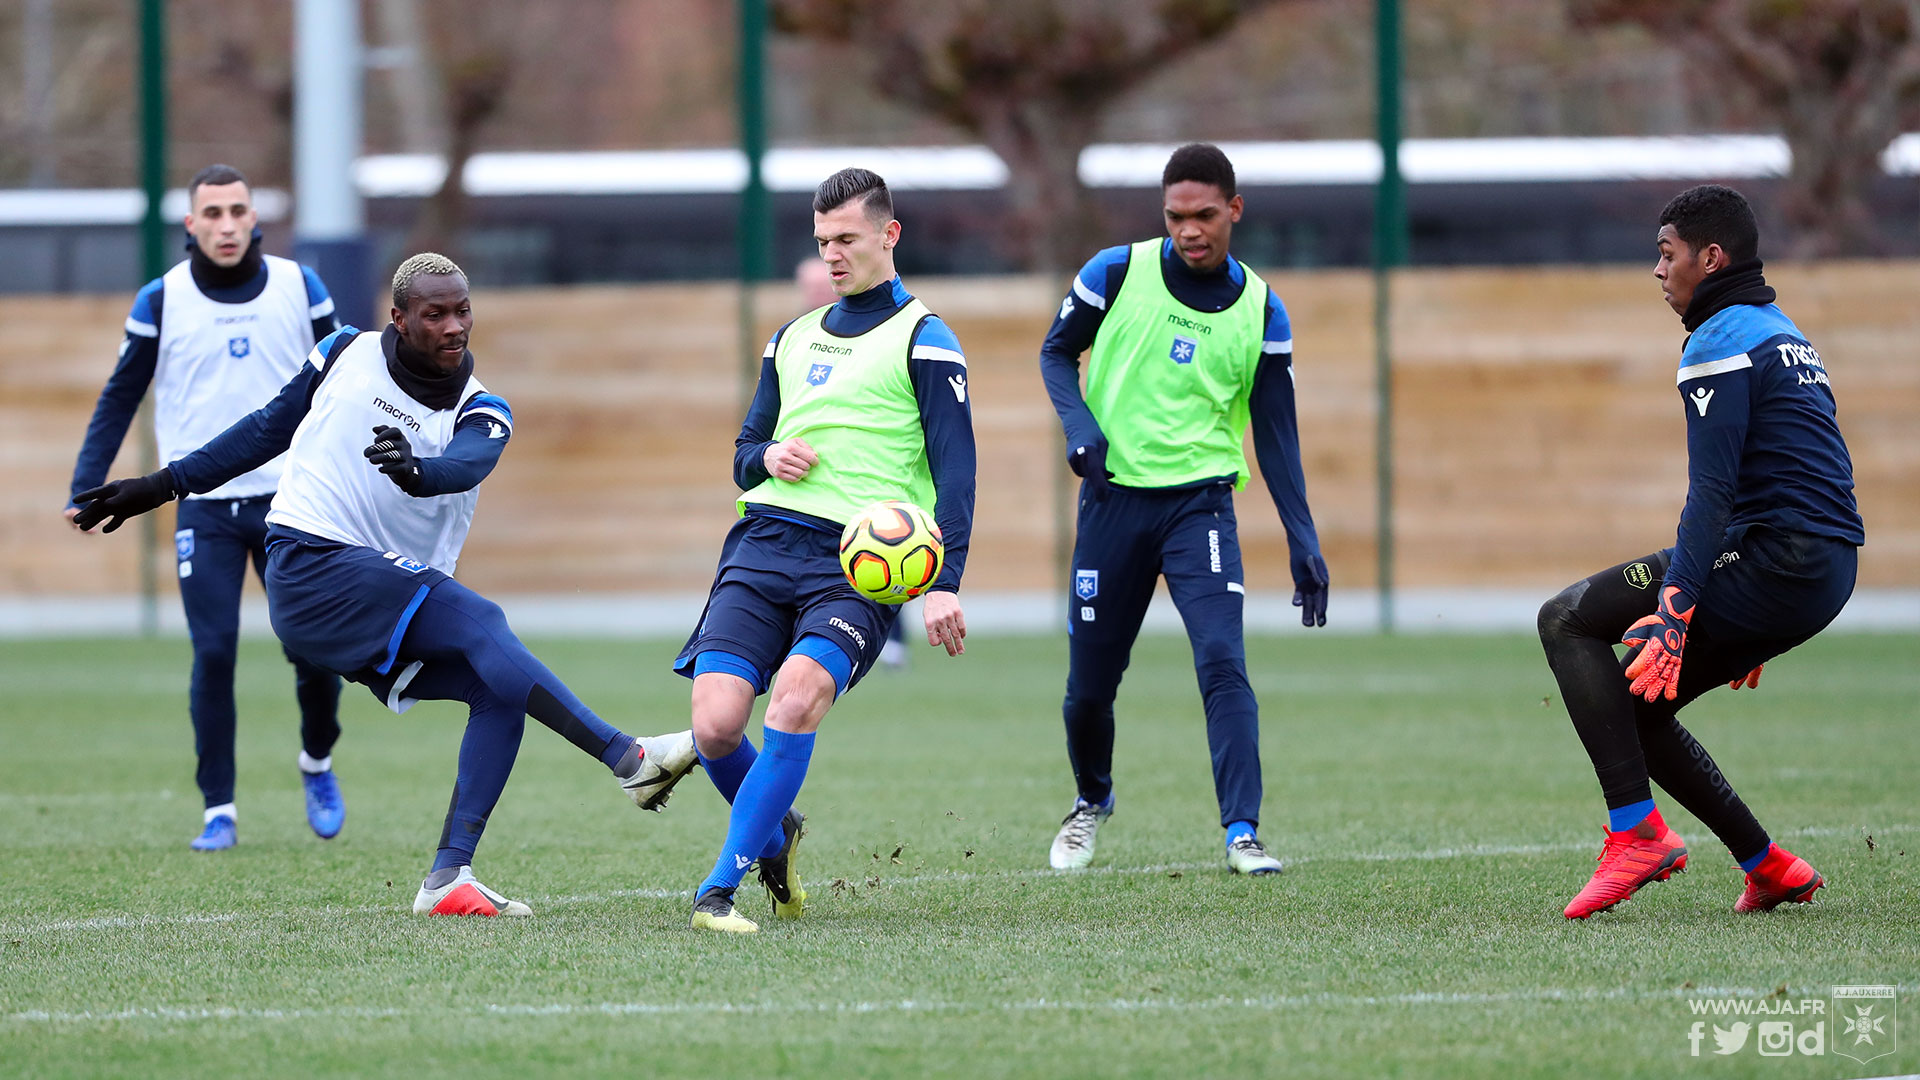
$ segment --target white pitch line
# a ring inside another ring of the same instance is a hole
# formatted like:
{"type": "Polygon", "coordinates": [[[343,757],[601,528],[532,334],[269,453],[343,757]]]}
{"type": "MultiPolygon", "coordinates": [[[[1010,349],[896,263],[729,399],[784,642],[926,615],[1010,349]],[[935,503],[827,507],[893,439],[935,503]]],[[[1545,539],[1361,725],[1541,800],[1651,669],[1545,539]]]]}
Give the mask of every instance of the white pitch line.
{"type": "MultiPolygon", "coordinates": [[[[1005,1013],[1084,1012],[1088,1013],[1211,1012],[1230,1010],[1279,1011],[1306,1008],[1358,1008],[1498,1005],[1543,1002],[1584,1002],[1673,1000],[1701,998],[1765,998],[1779,993],[1777,988],[1729,987],[1690,987],[1653,989],[1546,988],[1489,992],[1423,991],[1384,995],[1357,995],[1328,993],[1175,999],[1064,1000],[1043,998],[1008,1002],[968,1002],[915,999],[825,1002],[646,1002],[554,1003],[422,1009],[348,1007],[312,1009],[255,1009],[236,1007],[138,1007],[115,1010],[50,1011],[29,1010],[6,1014],[5,1021],[17,1024],[100,1024],[137,1021],[183,1022],[417,1018],[454,1015],[500,1017],[747,1015],[864,1015],[880,1013],[1005,1013]]],[[[1817,988],[1789,989],[1789,997],[1818,997],[1817,988]]],[[[1901,985],[1895,992],[1908,994],[1915,988],[1901,985]]]]}
{"type": "MultiPolygon", "coordinates": [[[[386,905],[312,909],[294,912],[238,912],[171,915],[113,915],[38,924],[0,927],[0,937],[45,933],[227,923],[253,919],[270,920],[332,915],[390,914],[400,910],[386,905]]],[[[888,888],[1017,878],[1040,879],[1149,875],[1216,870],[1221,864],[1209,861],[1152,864],[1141,866],[1099,866],[1076,870],[1035,869],[1021,868],[991,871],[940,871],[881,878],[888,888]]],[[[1570,841],[1545,844],[1483,845],[1402,851],[1357,852],[1285,858],[1289,867],[1318,863],[1424,862],[1455,859],[1550,854],[1594,849],[1593,841],[1570,841]]],[[[586,894],[555,896],[529,895],[526,899],[537,908],[601,904],[620,899],[691,899],[691,889],[633,888],[586,894]]],[[[1875,827],[1808,827],[1776,834],[1781,837],[1826,837],[1919,832],[1920,825],[1894,824],[1875,827]]],[[[850,885],[862,888],[871,871],[844,880],[850,885]]],[[[830,880],[807,881],[808,888],[830,888],[830,880]]]]}

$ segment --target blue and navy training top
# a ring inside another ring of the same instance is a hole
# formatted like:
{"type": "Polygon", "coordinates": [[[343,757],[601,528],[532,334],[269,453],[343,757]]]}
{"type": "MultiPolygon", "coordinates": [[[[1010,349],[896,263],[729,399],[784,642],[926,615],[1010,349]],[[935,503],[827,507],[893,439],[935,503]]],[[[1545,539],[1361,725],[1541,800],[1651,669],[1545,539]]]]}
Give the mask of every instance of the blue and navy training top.
{"type": "MultiPolygon", "coordinates": [[[[1248,400],[1256,460],[1287,532],[1294,559],[1319,550],[1316,531],[1306,497],[1300,456],[1293,370],[1293,342],[1289,317],[1279,298],[1269,289],[1265,304],[1263,346],[1248,400]]],[[[1104,443],[1105,437],[1079,389],[1079,357],[1092,346],[1109,307],[1118,295],[1128,269],[1130,248],[1124,245],[1101,250],[1078,271],[1040,350],[1042,378],[1064,429],[1068,449],[1104,443]]],[[[1175,298],[1196,311],[1216,314],[1238,302],[1248,280],[1244,267],[1231,254],[1213,272],[1196,272],[1179,257],[1170,238],[1162,241],[1160,265],[1164,283],[1175,298]]],[[[1235,481],[1237,477],[1222,477],[1199,482],[1235,481]]]]}
{"type": "Polygon", "coordinates": [[[1862,545],[1865,533],[1854,495],[1850,456],[1838,425],[1835,399],[1826,365],[1794,324],[1776,305],[1733,304],[1709,317],[1685,342],[1676,381],[1687,419],[1689,487],[1666,584],[1680,587],[1688,597],[1698,601],[1728,529],[1754,524],[1862,545]]]}

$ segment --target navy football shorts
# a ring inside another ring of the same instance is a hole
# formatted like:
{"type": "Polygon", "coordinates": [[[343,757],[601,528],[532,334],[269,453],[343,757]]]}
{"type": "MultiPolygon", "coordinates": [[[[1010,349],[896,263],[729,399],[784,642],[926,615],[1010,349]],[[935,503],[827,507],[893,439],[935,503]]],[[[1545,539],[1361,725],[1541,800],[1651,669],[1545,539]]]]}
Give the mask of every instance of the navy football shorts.
{"type": "Polygon", "coordinates": [[[738,519],[723,543],[719,568],[702,618],[673,665],[675,672],[692,679],[701,652],[727,653],[745,660],[755,675],[755,693],[764,692],[778,668],[800,640],[811,635],[825,639],[844,653],[851,665],[851,676],[842,692],[858,682],[875,664],[899,609],[864,599],[847,583],[839,563],[837,535],[756,513],[738,519]]]}
{"type": "Polygon", "coordinates": [[[343,544],[280,526],[272,526],[267,539],[268,562],[265,580],[273,629],[287,649],[308,662],[369,686],[384,700],[400,672],[396,670],[399,649],[413,615],[432,587],[449,579],[447,574],[424,564],[357,545],[343,544]]]}

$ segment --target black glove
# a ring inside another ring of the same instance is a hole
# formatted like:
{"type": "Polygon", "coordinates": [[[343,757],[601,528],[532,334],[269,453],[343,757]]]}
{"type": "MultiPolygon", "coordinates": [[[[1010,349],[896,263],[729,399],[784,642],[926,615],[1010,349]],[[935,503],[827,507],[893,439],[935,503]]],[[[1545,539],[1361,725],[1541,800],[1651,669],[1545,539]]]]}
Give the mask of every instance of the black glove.
{"type": "Polygon", "coordinates": [[[402,430],[392,426],[373,427],[374,442],[363,451],[364,456],[403,491],[411,495],[421,488],[423,480],[418,458],[413,455],[408,439],[402,430]]]}
{"type": "Polygon", "coordinates": [[[1068,463],[1073,472],[1087,481],[1086,487],[1089,497],[1094,501],[1100,501],[1110,493],[1109,481],[1113,475],[1105,466],[1108,443],[1102,439],[1091,443],[1071,448],[1068,454],[1068,463]]]}
{"type": "Polygon", "coordinates": [[[1324,559],[1318,552],[1309,552],[1293,560],[1292,572],[1297,587],[1291,604],[1302,609],[1302,625],[1308,627],[1325,626],[1328,599],[1329,575],[1324,559]]]}
{"type": "Polygon", "coordinates": [[[77,494],[72,501],[81,508],[74,519],[75,526],[89,531],[104,520],[108,521],[103,531],[110,534],[131,518],[151,511],[173,500],[176,494],[170,472],[164,468],[146,476],[110,482],[77,494]]]}

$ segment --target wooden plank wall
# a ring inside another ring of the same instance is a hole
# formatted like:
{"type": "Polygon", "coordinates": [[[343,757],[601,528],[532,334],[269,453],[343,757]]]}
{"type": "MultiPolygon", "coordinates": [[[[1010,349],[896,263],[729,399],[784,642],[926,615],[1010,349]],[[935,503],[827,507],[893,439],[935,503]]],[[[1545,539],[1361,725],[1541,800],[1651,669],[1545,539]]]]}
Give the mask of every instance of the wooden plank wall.
{"type": "MultiPolygon", "coordinates": [[[[1669,543],[1685,487],[1682,408],[1671,381],[1682,334],[1645,269],[1417,270],[1396,281],[1398,577],[1403,585],[1554,585],[1669,543]]],[[[514,444],[486,488],[461,575],[483,591],[565,593],[704,589],[731,512],[730,455],[744,396],[734,289],[723,285],[479,291],[475,340],[482,379],[514,404],[514,444]]],[[[0,442],[8,478],[0,497],[0,596],[130,592],[138,579],[129,535],[79,537],[57,518],[78,443],[120,340],[126,297],[0,298],[0,442]]],[[[1784,304],[1825,356],[1838,392],[1871,540],[1861,559],[1862,585],[1920,585],[1920,304],[1920,265],[1875,263],[1775,268],[1784,304]]],[[[968,581],[973,588],[1038,589],[1054,582],[1063,482],[1058,431],[1035,370],[1034,354],[1063,292],[1055,279],[1017,277],[910,281],[953,325],[968,353],[981,463],[977,530],[968,581]]],[[[1337,585],[1374,583],[1371,283],[1364,273],[1272,274],[1293,318],[1306,478],[1337,585]]],[[[1238,500],[1251,586],[1287,589],[1284,536],[1258,480],[1238,500]]],[[[760,290],[761,341],[795,301],[783,286],[760,290]]],[[[162,512],[161,567],[167,573],[171,514],[162,512]]],[[[113,474],[133,470],[130,442],[113,474]]]]}

